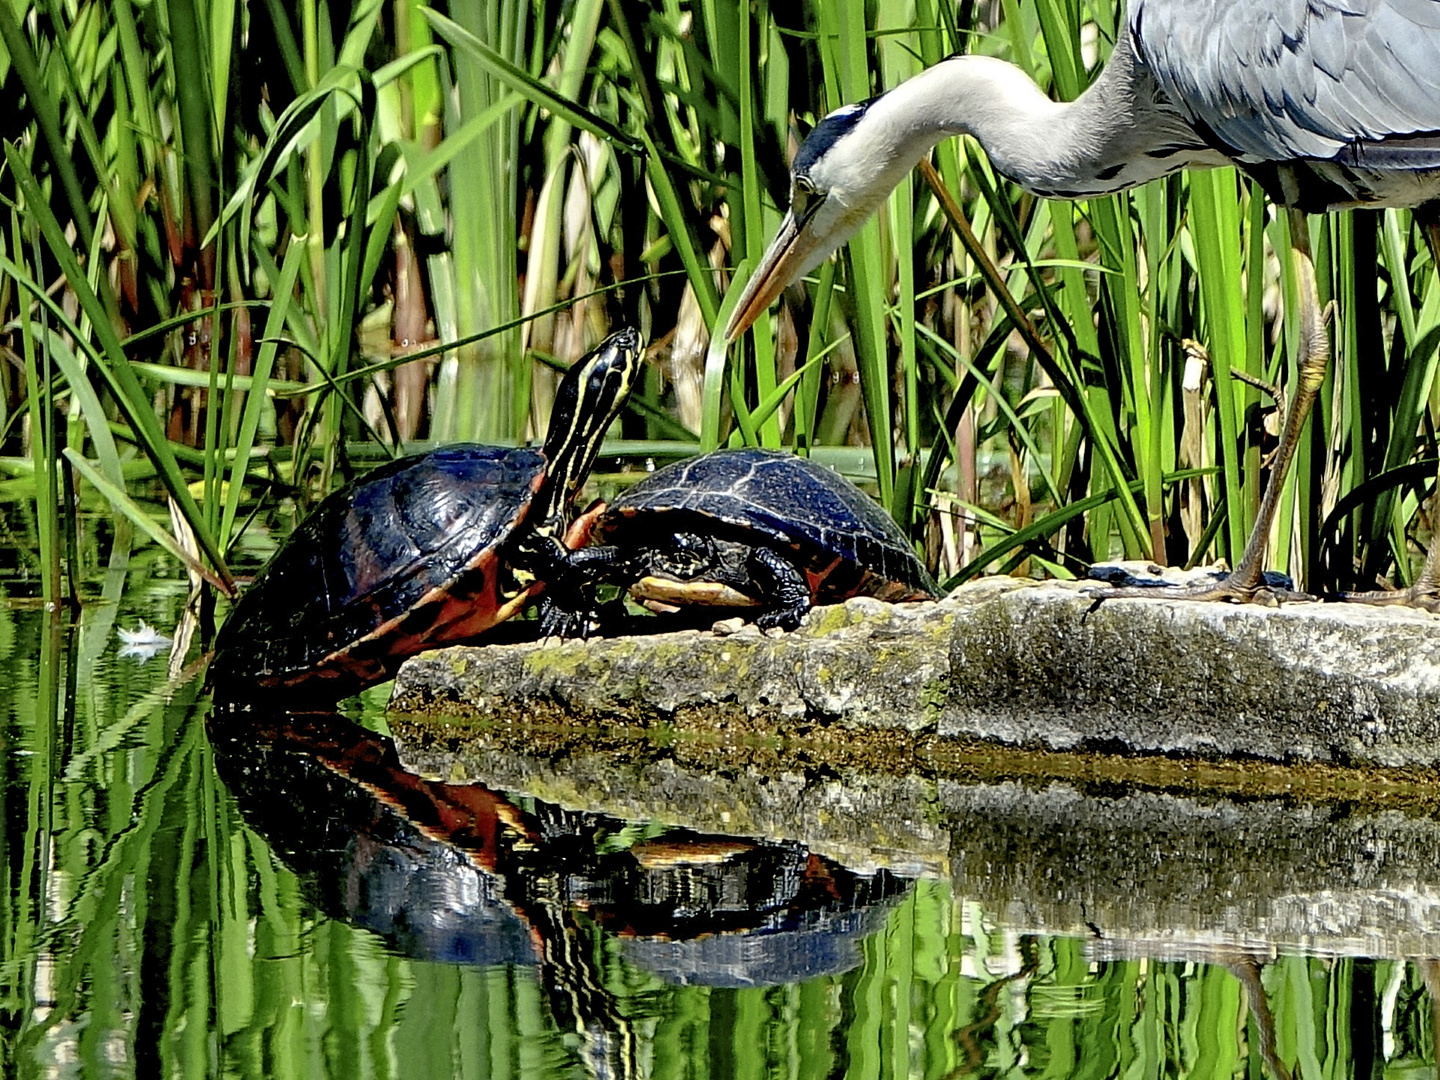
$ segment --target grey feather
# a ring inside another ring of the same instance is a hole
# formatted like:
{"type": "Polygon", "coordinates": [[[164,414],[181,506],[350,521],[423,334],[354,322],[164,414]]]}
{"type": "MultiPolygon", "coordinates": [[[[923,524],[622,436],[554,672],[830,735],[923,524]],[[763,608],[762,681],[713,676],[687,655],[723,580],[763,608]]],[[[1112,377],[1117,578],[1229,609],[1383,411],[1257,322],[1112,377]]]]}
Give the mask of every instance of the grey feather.
{"type": "MultiPolygon", "coordinates": [[[[1168,97],[1198,129],[1212,133],[1231,154],[1246,162],[1281,162],[1297,158],[1381,161],[1369,151],[1393,138],[1440,133],[1440,0],[1275,0],[1262,4],[1239,2],[1200,4],[1166,0],[1132,0],[1129,19],[1131,44],[1139,61],[1168,97]]],[[[1417,143],[1406,149],[1410,160],[1425,160],[1430,148],[1417,143]]]]}

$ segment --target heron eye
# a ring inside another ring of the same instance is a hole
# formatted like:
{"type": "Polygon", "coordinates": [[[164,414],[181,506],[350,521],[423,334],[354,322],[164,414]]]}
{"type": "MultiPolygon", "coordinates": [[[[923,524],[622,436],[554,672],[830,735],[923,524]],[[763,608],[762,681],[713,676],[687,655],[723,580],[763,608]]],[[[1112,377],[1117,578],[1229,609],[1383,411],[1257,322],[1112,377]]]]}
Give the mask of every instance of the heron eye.
{"type": "Polygon", "coordinates": [[[803,219],[805,215],[810,196],[814,193],[814,188],[808,180],[797,176],[792,185],[791,210],[797,219],[803,219]]]}

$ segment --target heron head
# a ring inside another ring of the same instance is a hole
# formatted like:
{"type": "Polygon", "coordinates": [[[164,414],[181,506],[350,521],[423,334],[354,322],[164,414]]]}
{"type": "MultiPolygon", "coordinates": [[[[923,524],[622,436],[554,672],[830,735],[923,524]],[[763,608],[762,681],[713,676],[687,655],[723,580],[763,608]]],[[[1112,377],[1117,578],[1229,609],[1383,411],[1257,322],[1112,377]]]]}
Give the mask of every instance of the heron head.
{"type": "Polygon", "coordinates": [[[724,333],[728,342],[741,336],[788,284],[818,264],[853,234],[887,197],[927,151],[946,136],[970,131],[963,110],[955,107],[956,84],[969,66],[975,71],[976,58],[956,56],[937,64],[870,101],[837,109],[819,123],[800,147],[791,170],[791,208],[743,292],[724,333]]]}
{"type": "Polygon", "coordinates": [[[863,123],[869,104],[847,105],[825,117],[802,143],[792,164],[790,206],[777,233],[748,282],[725,330],[726,341],[733,341],[743,334],[787,286],[820,263],[847,239],[880,204],[894,186],[884,168],[877,174],[873,143],[863,123]]]}

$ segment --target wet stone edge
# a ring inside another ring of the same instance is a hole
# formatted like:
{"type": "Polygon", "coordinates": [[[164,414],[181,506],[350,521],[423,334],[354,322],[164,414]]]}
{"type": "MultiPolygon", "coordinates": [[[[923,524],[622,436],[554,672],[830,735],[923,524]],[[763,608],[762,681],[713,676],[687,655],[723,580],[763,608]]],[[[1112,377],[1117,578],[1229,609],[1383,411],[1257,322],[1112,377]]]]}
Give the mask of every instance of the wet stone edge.
{"type": "Polygon", "coordinates": [[[970,744],[1124,760],[1140,757],[1221,765],[1226,762],[1407,771],[1424,784],[1440,756],[1440,618],[1404,609],[1294,603],[1278,608],[1152,600],[1110,600],[1098,606],[1075,584],[992,578],[962,588],[940,603],[891,606],[864,597],[812,612],[798,632],[766,635],[749,625],[732,634],[693,630],[579,642],[547,642],[439,650],[408,661],[397,677],[391,713],[500,723],[729,733],[859,749],[858,735],[910,757],[922,743],[940,757],[970,744]]]}

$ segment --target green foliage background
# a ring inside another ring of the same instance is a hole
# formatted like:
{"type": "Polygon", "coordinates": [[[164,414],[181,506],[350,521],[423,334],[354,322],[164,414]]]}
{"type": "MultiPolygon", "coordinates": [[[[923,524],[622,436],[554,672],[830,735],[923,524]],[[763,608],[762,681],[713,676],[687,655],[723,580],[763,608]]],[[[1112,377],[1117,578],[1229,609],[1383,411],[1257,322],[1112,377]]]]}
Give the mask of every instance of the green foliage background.
{"type": "MultiPolygon", "coordinates": [[[[1121,11],[1111,0],[1001,0],[988,4],[630,0],[315,3],[272,0],[15,0],[0,6],[0,493],[48,600],[61,597],[77,564],[111,566],[74,631],[27,607],[0,604],[0,711],[7,719],[0,1063],[7,1076],[51,1075],[62,1059],[83,1075],[408,1076],[416,1072],[549,1076],[561,1047],[524,975],[396,959],[360,931],[324,920],[219,789],[193,706],[194,674],[157,687],[110,681],[102,662],[127,576],[164,543],[224,587],[245,526],[286,494],[305,507],[345,474],[418,439],[520,441],[545,423],[553,371],[621,322],[641,325],[653,344],[653,372],[609,450],[635,459],[742,441],[801,447],[867,479],[946,575],[1041,568],[1061,573],[1115,553],[1174,561],[1238,555],[1263,478],[1269,399],[1236,374],[1287,380],[1288,224],[1235,172],[1198,173],[1081,206],[1032,200],[992,173],[975,145],[939,146],[935,163],[1045,349],[1016,331],[920,182],[903,184],[878,220],[729,356],[709,347],[709,331],[778,223],[794,139],[828,109],[878,92],[956,49],[1003,55],[1065,99],[1078,94],[1113,43],[1121,11]],[[73,497],[126,514],[106,551],[73,497]],[[151,497],[169,495],[194,544],[151,497]],[[1187,379],[1187,338],[1204,347],[1187,379]]],[[[1261,1075],[1238,981],[1217,965],[1128,961],[1090,965],[1078,940],[1042,937],[1028,994],[986,966],[1008,943],[980,913],[933,882],[913,892],[851,974],[791,987],[738,990],[639,986],[627,1000],[654,1013],[655,1075],[1136,1075],[1261,1075]]],[[[1314,587],[1409,575],[1435,465],[1437,275],[1407,213],[1311,221],[1322,293],[1335,301],[1335,365],[1281,514],[1273,557],[1314,587]]],[[[1279,1056],[1308,1077],[1424,1073],[1434,1058],[1422,964],[1281,957],[1263,975],[1281,1026],[1279,1056]],[[1368,1036],[1383,1023],[1394,1052],[1378,1066],[1368,1036]]],[[[184,593],[177,579],[156,621],[172,625],[184,593]]]]}
{"type": "MultiPolygon", "coordinates": [[[[1115,554],[1178,562],[1238,557],[1263,480],[1272,402],[1252,381],[1285,384],[1293,341],[1280,313],[1294,296],[1287,221],[1231,169],[1172,178],[1132,193],[1075,205],[1034,200],[992,173],[976,145],[950,140],[933,157],[1033,331],[1018,334],[922,184],[903,183],[879,218],[727,357],[708,336],[780,219],[794,140],[828,109],[879,92],[957,49],[1012,59],[1058,97],[1075,97],[1107,55],[1122,16],[1115,0],[738,3],[733,0],[460,0],[440,9],[405,0],[328,3],[43,0],[0,5],[0,84],[12,105],[2,132],[0,468],[15,479],[0,494],[29,501],[52,595],[58,594],[72,487],[101,492],[163,543],[172,531],[147,502],[153,476],[195,534],[198,562],[227,590],[234,544],[253,514],[287,493],[308,504],[343,474],[416,439],[517,442],[544,426],[555,366],[572,360],[616,323],[639,324],[652,342],[652,374],[609,449],[636,458],[744,441],[824,454],[868,481],[946,577],[989,569],[1067,573],[1115,554]]],[[[1282,508],[1271,560],[1317,587],[1409,578],[1433,473],[1437,296],[1434,269],[1407,212],[1337,215],[1310,223],[1324,298],[1335,300],[1335,367],[1282,508]]]]}

